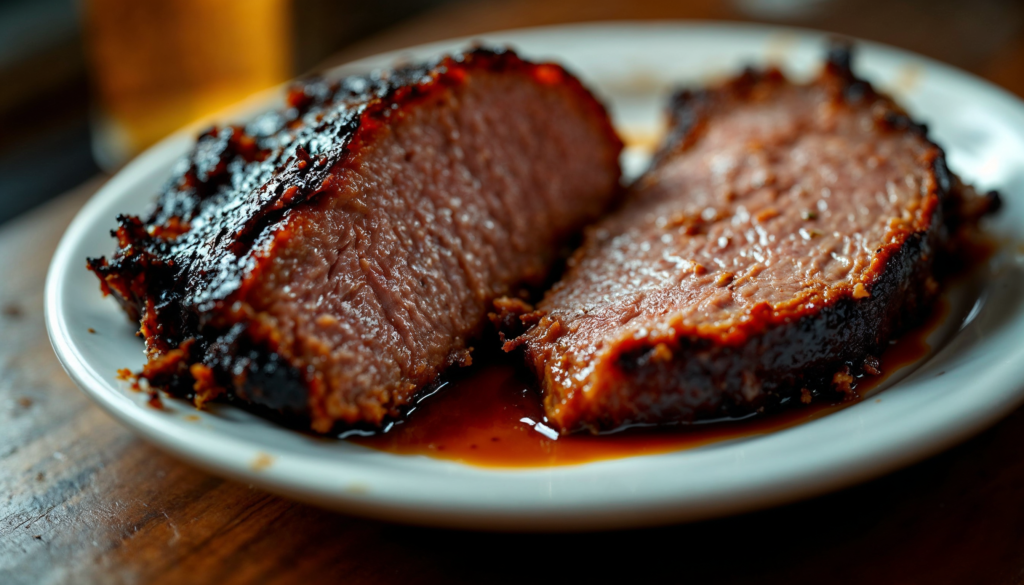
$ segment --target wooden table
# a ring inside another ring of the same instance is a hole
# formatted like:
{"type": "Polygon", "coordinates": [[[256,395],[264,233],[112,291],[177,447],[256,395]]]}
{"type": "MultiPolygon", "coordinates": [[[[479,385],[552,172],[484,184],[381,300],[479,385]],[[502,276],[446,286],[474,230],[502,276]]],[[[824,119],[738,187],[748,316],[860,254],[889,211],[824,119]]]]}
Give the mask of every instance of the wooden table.
{"type": "MultiPolygon", "coordinates": [[[[101,178],[0,229],[0,532],[0,583],[207,583],[344,581],[355,583],[605,582],[664,581],[731,583],[1022,583],[1024,572],[1024,408],[985,433],[937,457],[867,484],[798,504],[734,518],[653,530],[571,535],[521,535],[483,534],[405,527],[329,513],[201,472],[142,442],[91,404],[66,376],[52,353],[44,330],[42,292],[46,267],[60,235],[76,211],[101,183],[101,178]]],[[[685,12],[672,2],[641,1],[624,8],[609,2],[516,0],[443,9],[347,52],[344,58],[402,45],[509,26],[614,17],[689,16],[737,17],[709,2],[691,2],[685,12]]],[[[1024,39],[1018,21],[1013,35],[986,28],[985,36],[1004,35],[994,50],[960,55],[959,64],[1024,94],[1024,39]]],[[[944,56],[947,36],[912,48],[944,56]]]]}

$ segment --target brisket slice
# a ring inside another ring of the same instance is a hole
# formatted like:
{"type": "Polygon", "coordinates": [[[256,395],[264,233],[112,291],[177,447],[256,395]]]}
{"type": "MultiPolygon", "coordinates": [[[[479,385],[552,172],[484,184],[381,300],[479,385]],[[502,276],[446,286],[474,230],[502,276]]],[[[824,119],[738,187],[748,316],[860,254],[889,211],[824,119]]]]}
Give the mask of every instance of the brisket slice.
{"type": "Polygon", "coordinates": [[[147,218],[121,216],[116,234],[119,246],[112,258],[89,259],[89,266],[140,327],[149,361],[140,375],[152,384],[201,403],[222,395],[306,420],[315,431],[327,432],[340,423],[380,424],[450,365],[470,363],[471,342],[482,332],[493,299],[543,284],[567,241],[606,211],[618,192],[620,143],[601,104],[575,78],[557,65],[528,63],[511,52],[478,49],[425,64],[334,81],[314,80],[292,87],[285,110],[266,114],[244,126],[215,127],[200,136],[193,152],[183,160],[147,218]]]}
{"type": "MultiPolygon", "coordinates": [[[[517,316],[528,329],[505,348],[524,347],[527,363],[541,380],[546,415],[562,433],[588,429],[594,433],[633,424],[672,423],[739,415],[800,399],[851,391],[850,384],[863,371],[877,373],[876,356],[894,336],[923,317],[938,292],[937,272],[951,244],[975,227],[979,217],[999,204],[995,193],[981,198],[947,171],[942,150],[891,100],[852,75],[848,49],[834,48],[819,78],[805,86],[788,82],[778,70],[748,71],[727,83],[702,91],[682,91],[672,102],[672,131],[651,169],[630,188],[622,208],[589,230],[566,274],[532,312],[517,316]]],[[[500,301],[494,319],[508,327],[516,315],[529,309],[516,302],[500,301]]]]}

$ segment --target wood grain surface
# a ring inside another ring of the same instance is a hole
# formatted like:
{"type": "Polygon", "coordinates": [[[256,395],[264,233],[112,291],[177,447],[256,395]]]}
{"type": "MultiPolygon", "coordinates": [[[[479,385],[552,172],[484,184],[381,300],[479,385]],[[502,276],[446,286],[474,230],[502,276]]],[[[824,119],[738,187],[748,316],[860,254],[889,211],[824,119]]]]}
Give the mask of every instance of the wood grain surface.
{"type": "MultiPolygon", "coordinates": [[[[405,527],[326,512],[198,471],[141,441],[90,403],[63,372],[47,341],[42,314],[45,271],[59,237],[76,211],[99,185],[100,179],[0,229],[0,496],[0,583],[292,583],[343,581],[350,583],[486,583],[651,582],[722,583],[1024,583],[1024,410],[1017,411],[983,434],[937,457],[867,484],[791,506],[727,519],[651,530],[565,535],[486,534],[405,527]]],[[[338,59],[417,42],[513,26],[618,17],[689,16],[737,17],[710,2],[688,3],[685,14],[670,2],[631,2],[632,8],[608,2],[513,0],[444,9],[352,50],[338,59]]],[[[1024,43],[1019,20],[1009,34],[1004,23],[990,28],[989,49],[946,59],[1024,93],[1024,43]]],[[[931,51],[916,28],[900,38],[895,23],[876,35],[850,31],[942,57],[949,44],[933,38],[931,51]]],[[[1006,3],[983,2],[981,12],[1006,3]]]]}

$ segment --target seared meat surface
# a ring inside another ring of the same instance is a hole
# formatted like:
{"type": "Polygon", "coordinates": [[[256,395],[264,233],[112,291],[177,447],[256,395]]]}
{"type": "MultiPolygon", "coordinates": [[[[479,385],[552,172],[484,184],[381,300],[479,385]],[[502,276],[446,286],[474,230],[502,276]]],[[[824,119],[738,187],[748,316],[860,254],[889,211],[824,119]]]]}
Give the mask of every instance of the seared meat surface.
{"type": "Polygon", "coordinates": [[[813,83],[792,84],[778,70],[752,71],[708,90],[682,92],[673,99],[671,134],[649,171],[630,188],[622,208],[589,230],[566,275],[531,313],[528,307],[499,302],[498,322],[513,324],[516,312],[528,331],[505,345],[508,350],[523,346],[527,362],[540,379],[548,418],[562,433],[583,429],[598,432],[632,424],[683,422],[746,414],[781,402],[850,391],[854,375],[877,370],[875,358],[891,338],[921,319],[939,292],[937,271],[951,244],[975,226],[978,218],[999,203],[994,193],[981,198],[947,171],[942,150],[889,98],[852,74],[849,51],[838,47],[813,83]]]}
{"type": "Polygon", "coordinates": [[[193,152],[182,162],[148,217],[120,217],[115,255],[88,261],[104,287],[141,326],[149,362],[141,374],[149,383],[202,403],[222,395],[309,420],[312,429],[325,433],[339,424],[380,424],[449,366],[471,362],[471,344],[481,334],[492,300],[543,283],[568,240],[606,211],[618,193],[620,143],[601,104],[572,76],[557,65],[527,63],[511,52],[480,49],[411,67],[334,81],[315,80],[292,87],[285,110],[264,115],[244,126],[216,127],[201,135],[193,152]]]}

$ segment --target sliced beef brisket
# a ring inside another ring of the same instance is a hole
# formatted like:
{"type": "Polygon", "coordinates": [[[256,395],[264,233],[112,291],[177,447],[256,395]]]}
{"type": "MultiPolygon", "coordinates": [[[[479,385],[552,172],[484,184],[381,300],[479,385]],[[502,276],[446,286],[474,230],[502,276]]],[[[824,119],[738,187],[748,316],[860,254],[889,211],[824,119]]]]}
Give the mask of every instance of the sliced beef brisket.
{"type": "Polygon", "coordinates": [[[572,76],[557,65],[528,63],[509,51],[476,50],[421,65],[334,81],[315,80],[292,87],[285,110],[264,115],[245,126],[215,127],[201,136],[193,152],[184,159],[148,217],[119,217],[118,249],[112,257],[88,260],[103,285],[141,325],[149,362],[141,374],[151,384],[202,402],[224,395],[310,420],[312,429],[325,433],[340,423],[378,424],[451,365],[469,363],[472,342],[481,332],[492,300],[543,282],[567,241],[611,206],[618,188],[620,143],[601,104],[572,76]]]}
{"type": "MultiPolygon", "coordinates": [[[[923,316],[938,292],[937,271],[947,248],[999,202],[995,194],[980,197],[947,171],[942,150],[892,101],[852,74],[848,50],[837,48],[815,82],[792,84],[778,70],[751,71],[709,90],[683,92],[674,97],[671,135],[649,171],[631,187],[621,210],[589,229],[584,243],[571,260],[566,275],[533,311],[519,316],[527,332],[506,344],[507,350],[523,346],[527,362],[540,379],[549,422],[563,432],[585,429],[595,432],[641,423],[669,423],[741,415],[791,399],[847,391],[867,359],[869,371],[886,342],[923,316]]],[[[500,301],[497,321],[509,324],[527,308],[500,301]]]]}

